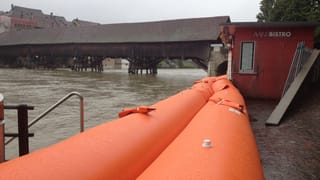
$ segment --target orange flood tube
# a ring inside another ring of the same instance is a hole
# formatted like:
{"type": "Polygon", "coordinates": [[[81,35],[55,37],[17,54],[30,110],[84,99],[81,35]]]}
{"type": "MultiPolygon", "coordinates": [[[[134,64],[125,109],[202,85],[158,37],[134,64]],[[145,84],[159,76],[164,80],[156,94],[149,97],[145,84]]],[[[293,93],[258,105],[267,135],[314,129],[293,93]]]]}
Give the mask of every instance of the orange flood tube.
{"type": "Polygon", "coordinates": [[[201,108],[208,102],[209,98],[213,93],[212,86],[212,80],[207,79],[196,84],[190,89],[185,90],[153,105],[149,108],[143,107],[129,110],[121,114],[122,118],[100,125],[52,146],[12,160],[0,164],[0,180],[19,179],[53,179],[57,180],[68,179],[105,179],[134,179],[142,173],[157,157],[182,131],[201,108]]]}
{"type": "Polygon", "coordinates": [[[209,102],[202,108],[181,133],[137,179],[141,180],[168,179],[180,180],[189,179],[208,179],[227,180],[234,179],[257,180],[264,179],[263,172],[256,144],[249,121],[243,98],[234,86],[226,79],[221,79],[212,84],[214,93],[209,102]]]}

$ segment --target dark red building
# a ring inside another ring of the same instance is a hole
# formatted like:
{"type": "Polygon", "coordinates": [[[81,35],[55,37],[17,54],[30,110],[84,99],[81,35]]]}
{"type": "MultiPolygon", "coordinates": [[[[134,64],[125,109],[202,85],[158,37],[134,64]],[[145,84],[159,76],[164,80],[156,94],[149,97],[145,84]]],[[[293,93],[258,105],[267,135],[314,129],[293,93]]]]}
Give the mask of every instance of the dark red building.
{"type": "Polygon", "coordinates": [[[11,17],[11,29],[17,30],[30,29],[35,28],[37,26],[37,22],[35,20],[27,19],[15,18],[11,17]]]}
{"type": "Polygon", "coordinates": [[[244,96],[253,98],[276,99],[280,98],[297,45],[297,43],[303,41],[308,48],[313,48],[315,31],[316,24],[303,22],[301,23],[294,22],[286,23],[267,23],[248,22],[244,23],[227,23],[221,25],[222,37],[224,43],[230,46],[232,50],[232,57],[229,57],[229,63],[231,60],[231,77],[234,83],[239,89],[244,96]]]}

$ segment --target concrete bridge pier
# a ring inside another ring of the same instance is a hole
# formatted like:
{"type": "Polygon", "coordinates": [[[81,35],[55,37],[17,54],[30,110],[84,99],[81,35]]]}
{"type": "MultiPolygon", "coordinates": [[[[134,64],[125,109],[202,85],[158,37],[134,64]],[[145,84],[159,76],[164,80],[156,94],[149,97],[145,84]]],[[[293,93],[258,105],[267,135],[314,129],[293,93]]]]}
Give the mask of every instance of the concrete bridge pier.
{"type": "Polygon", "coordinates": [[[130,58],[129,60],[128,58],[129,64],[128,73],[131,74],[143,74],[145,71],[145,74],[150,74],[154,75],[157,74],[157,66],[160,61],[160,60],[153,58],[130,58]]]}
{"type": "Polygon", "coordinates": [[[221,45],[223,44],[216,44],[211,48],[210,55],[208,63],[208,76],[217,76],[222,75],[227,73],[227,67],[228,63],[227,58],[227,53],[228,51],[221,45]]]}

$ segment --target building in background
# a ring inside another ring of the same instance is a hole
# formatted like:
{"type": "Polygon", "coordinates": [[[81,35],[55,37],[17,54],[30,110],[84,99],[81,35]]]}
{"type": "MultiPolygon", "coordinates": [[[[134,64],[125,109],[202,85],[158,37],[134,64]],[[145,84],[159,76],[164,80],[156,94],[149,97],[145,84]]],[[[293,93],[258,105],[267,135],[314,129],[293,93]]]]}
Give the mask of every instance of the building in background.
{"type": "Polygon", "coordinates": [[[48,14],[44,14],[41,10],[11,5],[11,7],[10,11],[6,12],[0,11],[0,33],[3,32],[17,30],[29,29],[36,28],[54,28],[59,27],[82,26],[86,26],[99,25],[99,23],[97,23],[86,21],[80,20],[77,18],[71,21],[67,21],[64,17],[60,16],[57,16],[52,13],[48,14]]]}
{"type": "Polygon", "coordinates": [[[128,68],[128,62],[126,66],[125,64],[127,61],[123,59],[119,58],[105,58],[103,61],[103,65],[104,69],[124,69],[128,68]]]}

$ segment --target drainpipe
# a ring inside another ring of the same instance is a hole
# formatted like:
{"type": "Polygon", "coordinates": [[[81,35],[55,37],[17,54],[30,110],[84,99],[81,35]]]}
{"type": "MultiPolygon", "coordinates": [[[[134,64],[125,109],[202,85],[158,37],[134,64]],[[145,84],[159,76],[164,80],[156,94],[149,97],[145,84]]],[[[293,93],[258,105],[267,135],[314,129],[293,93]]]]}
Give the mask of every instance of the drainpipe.
{"type": "Polygon", "coordinates": [[[4,101],[3,103],[4,98],[2,94],[0,92],[0,163],[4,162],[5,160],[5,153],[4,136],[4,101]]]}
{"type": "Polygon", "coordinates": [[[227,75],[228,79],[232,81],[232,51],[231,44],[227,44],[228,54],[227,59],[228,63],[227,68],[227,75]]]}

